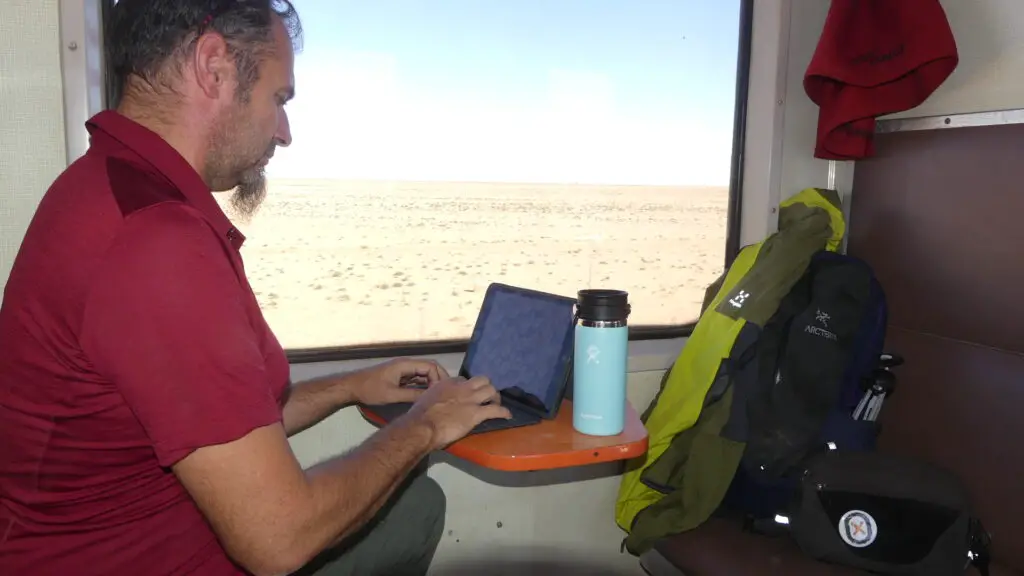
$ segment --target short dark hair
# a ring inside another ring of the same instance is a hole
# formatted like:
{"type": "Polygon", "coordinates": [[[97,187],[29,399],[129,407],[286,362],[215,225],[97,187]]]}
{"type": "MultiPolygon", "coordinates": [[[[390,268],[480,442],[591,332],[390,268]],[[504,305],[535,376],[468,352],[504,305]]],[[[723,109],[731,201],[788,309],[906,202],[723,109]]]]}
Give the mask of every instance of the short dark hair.
{"type": "Polygon", "coordinates": [[[282,20],[296,50],[300,48],[302,31],[297,12],[289,0],[119,0],[109,11],[104,27],[106,73],[110,76],[108,102],[111,107],[116,107],[132,77],[137,77],[155,90],[168,89],[162,76],[165,66],[190,53],[200,35],[206,30],[215,30],[225,38],[237,67],[240,98],[245,99],[258,78],[260,61],[273,46],[272,27],[274,15],[282,20]]]}

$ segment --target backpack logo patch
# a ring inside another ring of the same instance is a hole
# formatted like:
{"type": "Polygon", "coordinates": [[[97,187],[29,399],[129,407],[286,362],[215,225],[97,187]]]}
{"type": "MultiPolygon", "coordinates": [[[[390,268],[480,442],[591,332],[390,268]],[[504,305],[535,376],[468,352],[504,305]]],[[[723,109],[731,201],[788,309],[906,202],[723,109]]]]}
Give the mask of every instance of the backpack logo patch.
{"type": "Polygon", "coordinates": [[[836,334],[828,329],[828,325],[831,318],[830,314],[818,308],[815,313],[815,321],[817,325],[807,324],[804,329],[804,332],[833,341],[837,341],[838,339],[836,334]]]}
{"type": "Polygon", "coordinates": [[[871,545],[875,540],[877,536],[877,525],[875,520],[871,515],[864,511],[858,510],[850,510],[843,515],[839,521],[838,530],[841,537],[846,544],[856,548],[863,548],[871,545]]]}
{"type": "Polygon", "coordinates": [[[816,309],[815,320],[827,329],[828,323],[830,319],[830,315],[818,309],[817,311],[816,309]]]}
{"type": "Polygon", "coordinates": [[[736,308],[741,308],[746,300],[750,295],[748,292],[741,290],[732,298],[728,301],[730,305],[736,308]]]}

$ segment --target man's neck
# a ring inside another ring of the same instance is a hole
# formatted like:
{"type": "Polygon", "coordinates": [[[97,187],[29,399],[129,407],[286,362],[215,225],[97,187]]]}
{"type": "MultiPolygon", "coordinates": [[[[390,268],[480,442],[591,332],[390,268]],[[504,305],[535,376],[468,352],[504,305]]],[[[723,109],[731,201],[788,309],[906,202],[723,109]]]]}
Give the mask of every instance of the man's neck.
{"type": "Polygon", "coordinates": [[[156,102],[141,103],[127,95],[116,109],[118,113],[150,130],[158,135],[173,148],[202,176],[205,168],[203,160],[203,155],[196,144],[196,132],[186,122],[180,121],[175,122],[165,117],[174,113],[175,105],[156,102]]]}

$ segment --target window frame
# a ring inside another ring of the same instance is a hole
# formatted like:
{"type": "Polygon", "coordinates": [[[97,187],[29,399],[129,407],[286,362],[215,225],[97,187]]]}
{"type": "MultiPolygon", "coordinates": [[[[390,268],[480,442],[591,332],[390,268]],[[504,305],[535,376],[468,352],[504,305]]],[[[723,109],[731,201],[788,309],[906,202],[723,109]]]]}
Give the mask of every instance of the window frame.
{"type": "MultiPolygon", "coordinates": [[[[113,96],[120,88],[114,84],[111,74],[107,74],[107,72],[104,60],[103,77],[102,82],[104,91],[103,94],[103,105],[104,109],[109,109],[113,107],[113,96]]],[[[101,2],[100,10],[101,12],[101,30],[103,30],[102,26],[104,26],[109,16],[110,11],[118,0],[107,0],[101,2]]]]}
{"type": "MultiPolygon", "coordinates": [[[[727,231],[724,262],[726,268],[731,265],[741,247],[742,212],[748,101],[754,16],[754,0],[740,0],[739,31],[737,46],[736,75],[734,98],[733,132],[727,212],[727,231]]],[[[285,350],[290,365],[409,356],[427,356],[464,353],[468,346],[468,339],[382,342],[364,345],[333,346],[310,348],[291,348],[285,350]]],[[[691,335],[696,324],[696,320],[687,324],[629,326],[629,341],[666,340],[685,338],[691,335]]],[[[112,93],[117,90],[103,69],[103,85],[102,108],[109,108],[112,93]]],[[[99,1],[101,28],[115,0],[99,1]]],[[[100,110],[88,110],[90,116],[100,110]]],[[[69,156],[69,163],[75,159],[69,156]]]]}
{"type": "Polygon", "coordinates": [[[83,154],[88,148],[89,138],[84,126],[89,118],[107,107],[107,92],[108,84],[102,47],[103,27],[109,7],[114,0],[59,0],[61,77],[64,105],[65,149],[68,165],[83,154]]]}

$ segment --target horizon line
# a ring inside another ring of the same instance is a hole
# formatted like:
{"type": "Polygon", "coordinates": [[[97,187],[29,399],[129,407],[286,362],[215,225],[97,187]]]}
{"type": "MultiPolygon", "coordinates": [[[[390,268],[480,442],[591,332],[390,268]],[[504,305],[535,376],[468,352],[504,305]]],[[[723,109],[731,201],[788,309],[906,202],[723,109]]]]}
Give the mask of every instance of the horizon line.
{"type": "Polygon", "coordinates": [[[267,174],[265,178],[269,181],[276,180],[320,180],[350,182],[375,182],[379,183],[392,182],[410,183],[463,184],[516,185],[589,186],[644,187],[677,187],[724,188],[729,188],[729,184],[691,183],[656,184],[647,183],[589,182],[514,180],[516,181],[478,180],[397,178],[322,177],[306,176],[275,176],[267,174]]]}

